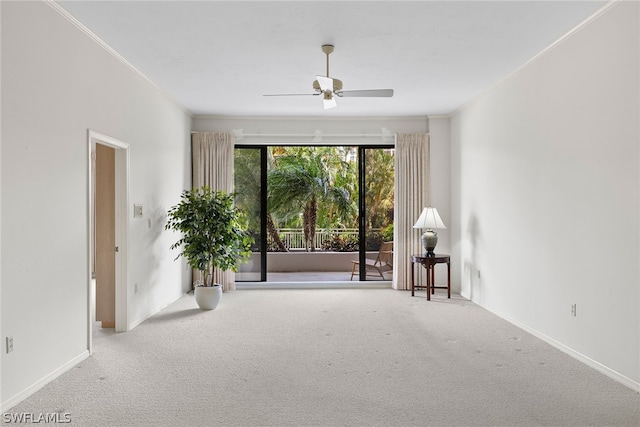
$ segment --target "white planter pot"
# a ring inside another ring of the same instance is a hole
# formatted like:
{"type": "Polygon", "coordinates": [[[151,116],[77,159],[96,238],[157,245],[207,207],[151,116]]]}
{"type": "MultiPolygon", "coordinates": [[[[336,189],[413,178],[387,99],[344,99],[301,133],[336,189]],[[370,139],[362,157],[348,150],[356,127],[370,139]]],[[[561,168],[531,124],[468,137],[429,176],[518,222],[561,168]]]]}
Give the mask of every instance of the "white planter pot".
{"type": "Polygon", "coordinates": [[[216,284],[213,286],[206,287],[200,286],[195,287],[195,298],[198,305],[201,309],[206,310],[212,310],[216,308],[220,301],[222,296],[222,285],[216,284]]]}

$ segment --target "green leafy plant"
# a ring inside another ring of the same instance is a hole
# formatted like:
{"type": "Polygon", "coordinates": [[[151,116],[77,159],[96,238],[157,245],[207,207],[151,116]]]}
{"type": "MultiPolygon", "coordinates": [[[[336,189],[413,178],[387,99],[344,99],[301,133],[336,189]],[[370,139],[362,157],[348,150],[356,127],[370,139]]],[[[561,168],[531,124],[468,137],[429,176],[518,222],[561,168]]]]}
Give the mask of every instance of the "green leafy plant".
{"type": "MultiPolygon", "coordinates": [[[[301,224],[304,234],[305,247],[307,251],[315,251],[315,241],[316,229],[320,222],[327,219],[333,223],[351,220],[355,215],[348,184],[353,185],[353,179],[349,183],[344,177],[353,166],[342,158],[334,147],[279,147],[277,154],[273,152],[273,164],[267,176],[268,198],[268,212],[286,223],[293,220],[302,220],[301,224]]],[[[267,226],[274,242],[278,243],[276,228],[267,226]]],[[[285,250],[284,245],[279,245],[281,250],[285,250]]]]}
{"type": "Polygon", "coordinates": [[[394,225],[395,224],[391,223],[384,228],[381,233],[382,234],[382,238],[385,242],[392,241],[393,241],[394,235],[394,225]]]}
{"type": "Polygon", "coordinates": [[[341,236],[335,233],[331,238],[326,240],[322,245],[322,249],[325,251],[346,252],[354,252],[358,251],[359,245],[357,237],[341,236]]]}
{"type": "Polygon", "coordinates": [[[207,185],[196,189],[186,190],[182,193],[180,203],[170,208],[168,212],[168,221],[164,229],[181,232],[182,236],[178,241],[171,245],[170,249],[183,248],[176,259],[183,255],[191,267],[201,272],[204,280],[201,286],[214,286],[211,279],[214,268],[237,271],[240,263],[247,260],[251,253],[251,246],[253,239],[247,231],[246,219],[243,212],[234,207],[234,199],[232,195],[222,191],[213,191],[207,185]]]}

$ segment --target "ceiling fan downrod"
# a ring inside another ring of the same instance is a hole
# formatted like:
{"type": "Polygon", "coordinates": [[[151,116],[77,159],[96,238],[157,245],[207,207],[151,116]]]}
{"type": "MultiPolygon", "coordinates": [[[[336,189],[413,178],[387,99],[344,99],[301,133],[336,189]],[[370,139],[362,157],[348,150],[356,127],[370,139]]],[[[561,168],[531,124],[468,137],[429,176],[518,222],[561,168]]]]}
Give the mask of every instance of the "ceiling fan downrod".
{"type": "Polygon", "coordinates": [[[322,50],[326,55],[326,77],[329,77],[329,55],[334,51],[334,47],[333,45],[325,44],[327,45],[322,45],[322,50]]]}

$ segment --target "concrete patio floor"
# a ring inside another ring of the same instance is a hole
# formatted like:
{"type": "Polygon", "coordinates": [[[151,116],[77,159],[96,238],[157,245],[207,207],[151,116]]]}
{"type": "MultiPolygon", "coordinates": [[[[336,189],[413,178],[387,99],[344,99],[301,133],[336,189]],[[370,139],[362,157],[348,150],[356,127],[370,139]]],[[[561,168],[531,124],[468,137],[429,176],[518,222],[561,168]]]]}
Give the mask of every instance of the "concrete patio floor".
{"type": "Polygon", "coordinates": [[[368,276],[366,281],[359,281],[357,275],[350,281],[351,271],[333,272],[319,271],[321,272],[271,272],[267,273],[267,282],[251,281],[236,281],[236,284],[239,289],[278,287],[288,287],[292,286],[299,287],[345,287],[349,286],[362,287],[391,287],[392,273],[385,273],[384,280],[378,276],[368,276]]]}
{"type": "MultiPolygon", "coordinates": [[[[273,272],[267,273],[267,281],[270,282],[305,281],[351,281],[351,272],[327,272],[321,271],[319,272],[273,272]]],[[[367,277],[367,281],[371,281],[375,280],[379,281],[384,280],[379,276],[375,276],[371,275],[367,277]]],[[[393,275],[389,273],[385,275],[385,280],[391,280],[393,275]]],[[[358,281],[358,275],[357,272],[353,279],[354,281],[358,281]]]]}

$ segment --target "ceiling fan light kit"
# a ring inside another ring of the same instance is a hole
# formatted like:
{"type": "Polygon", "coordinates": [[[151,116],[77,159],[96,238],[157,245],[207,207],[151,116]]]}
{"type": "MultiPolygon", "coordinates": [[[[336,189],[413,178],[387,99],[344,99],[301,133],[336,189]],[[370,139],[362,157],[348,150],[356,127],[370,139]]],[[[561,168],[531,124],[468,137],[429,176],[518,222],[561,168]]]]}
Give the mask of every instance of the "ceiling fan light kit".
{"type": "Polygon", "coordinates": [[[312,85],[315,93],[307,94],[281,94],[263,95],[266,96],[288,96],[311,95],[316,96],[322,94],[324,109],[336,108],[337,104],[334,95],[341,97],[392,97],[394,92],[393,89],[381,89],[363,90],[343,91],[343,84],[341,80],[329,77],[329,56],[334,50],[334,45],[322,45],[322,50],[326,55],[326,76],[317,75],[312,85]]]}

